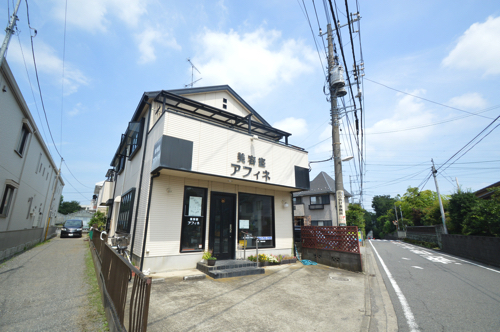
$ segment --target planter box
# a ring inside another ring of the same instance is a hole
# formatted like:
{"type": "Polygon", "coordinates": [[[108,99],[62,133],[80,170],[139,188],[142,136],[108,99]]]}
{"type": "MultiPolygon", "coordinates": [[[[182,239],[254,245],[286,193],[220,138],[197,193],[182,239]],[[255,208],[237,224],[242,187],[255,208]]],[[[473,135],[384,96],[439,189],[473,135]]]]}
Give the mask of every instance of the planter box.
{"type": "Polygon", "coordinates": [[[294,259],[290,259],[284,260],[281,261],[281,264],[292,264],[296,263],[297,259],[295,257],[294,259]]]}

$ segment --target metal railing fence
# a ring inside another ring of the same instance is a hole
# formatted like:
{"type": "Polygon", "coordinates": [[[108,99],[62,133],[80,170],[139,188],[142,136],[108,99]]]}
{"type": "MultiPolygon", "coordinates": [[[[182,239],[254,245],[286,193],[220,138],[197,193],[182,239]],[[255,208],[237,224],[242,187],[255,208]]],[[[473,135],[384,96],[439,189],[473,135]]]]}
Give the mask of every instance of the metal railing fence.
{"type": "Polygon", "coordinates": [[[100,276],[102,279],[102,293],[108,296],[120,324],[124,327],[125,314],[127,303],[127,296],[129,285],[129,281],[134,273],[132,291],[130,297],[128,319],[128,327],[127,331],[131,332],[140,331],[145,332],[147,329],[147,323],[152,279],[143,275],[142,272],[128,262],[124,257],[120,255],[108,245],[105,241],[100,239],[100,232],[94,231],[92,242],[95,248],[96,253],[100,262],[100,276]]]}

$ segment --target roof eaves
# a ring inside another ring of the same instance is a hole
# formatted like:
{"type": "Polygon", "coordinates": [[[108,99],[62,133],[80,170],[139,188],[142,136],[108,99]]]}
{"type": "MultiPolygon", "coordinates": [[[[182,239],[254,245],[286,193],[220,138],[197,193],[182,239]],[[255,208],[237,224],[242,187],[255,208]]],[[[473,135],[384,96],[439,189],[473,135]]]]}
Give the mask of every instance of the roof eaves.
{"type": "Polygon", "coordinates": [[[165,91],[176,94],[194,94],[198,93],[211,92],[227,90],[231,94],[246,108],[257,118],[265,125],[271,127],[271,126],[263,117],[259,115],[257,111],[255,110],[240,96],[228,85],[219,85],[215,86],[211,86],[192,88],[168,90],[165,91]]]}

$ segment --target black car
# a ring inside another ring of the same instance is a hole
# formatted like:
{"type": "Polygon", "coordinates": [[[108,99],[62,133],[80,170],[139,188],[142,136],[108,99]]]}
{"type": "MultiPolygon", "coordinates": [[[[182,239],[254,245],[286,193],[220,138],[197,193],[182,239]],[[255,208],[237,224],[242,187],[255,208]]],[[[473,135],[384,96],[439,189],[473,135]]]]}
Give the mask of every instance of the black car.
{"type": "Polygon", "coordinates": [[[82,237],[83,220],[67,220],[62,227],[60,236],[61,238],[66,237],[82,237]]]}

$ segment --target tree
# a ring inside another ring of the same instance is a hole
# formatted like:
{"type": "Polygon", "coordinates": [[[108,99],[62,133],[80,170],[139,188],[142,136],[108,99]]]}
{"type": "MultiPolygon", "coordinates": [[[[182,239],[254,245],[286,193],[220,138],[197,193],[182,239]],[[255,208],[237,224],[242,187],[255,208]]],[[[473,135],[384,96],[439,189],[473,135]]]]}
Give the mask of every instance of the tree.
{"type": "Polygon", "coordinates": [[[367,235],[371,230],[375,235],[376,226],[376,222],[375,213],[364,210],[365,228],[365,229],[367,235]]]}
{"type": "Polygon", "coordinates": [[[81,209],[80,202],[76,201],[72,201],[68,202],[69,201],[63,201],[63,196],[61,195],[59,207],[58,212],[62,214],[67,214],[79,211],[81,209]]]}
{"type": "Polygon", "coordinates": [[[479,198],[476,203],[467,214],[464,218],[462,232],[465,235],[500,236],[500,187],[489,189],[494,192],[491,199],[484,200],[479,198]]]}
{"type": "Polygon", "coordinates": [[[437,193],[430,190],[421,191],[416,187],[412,187],[408,187],[406,192],[400,199],[397,205],[401,205],[401,209],[405,218],[406,216],[405,224],[410,225],[421,226],[430,220],[428,217],[426,220],[426,213],[431,212],[433,209],[428,209],[438,202],[438,198],[437,193]]]}
{"type": "Polygon", "coordinates": [[[381,216],[385,214],[386,214],[389,209],[393,209],[395,198],[391,198],[390,195],[375,195],[372,200],[372,207],[375,211],[375,216],[377,219],[381,216]]]}
{"type": "Polygon", "coordinates": [[[101,229],[105,229],[106,223],[107,221],[106,216],[104,213],[100,211],[96,211],[93,216],[90,220],[89,223],[89,227],[95,225],[93,224],[97,224],[97,228],[103,230],[101,229]]]}
{"type": "Polygon", "coordinates": [[[349,208],[346,212],[346,220],[347,226],[357,226],[358,230],[362,231],[362,235],[366,235],[365,230],[365,220],[364,216],[366,211],[358,204],[351,204],[350,203],[349,208]]]}
{"type": "Polygon", "coordinates": [[[475,206],[479,204],[479,198],[476,197],[475,194],[470,191],[459,191],[451,195],[448,206],[449,214],[450,218],[449,227],[449,232],[453,234],[462,234],[463,228],[465,221],[467,215],[472,211],[475,206]]]}

